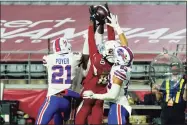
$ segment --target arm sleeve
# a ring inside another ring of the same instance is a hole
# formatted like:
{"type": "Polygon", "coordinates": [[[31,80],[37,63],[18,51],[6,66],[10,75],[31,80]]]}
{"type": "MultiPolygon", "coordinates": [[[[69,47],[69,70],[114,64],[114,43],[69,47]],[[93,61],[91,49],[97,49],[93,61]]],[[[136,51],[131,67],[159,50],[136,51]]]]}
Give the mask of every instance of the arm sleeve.
{"type": "Polygon", "coordinates": [[[114,76],[123,81],[126,80],[126,72],[120,70],[116,70],[115,72],[114,70],[114,76]]]}
{"type": "Polygon", "coordinates": [[[94,29],[93,25],[90,25],[89,28],[88,35],[89,49],[89,55],[91,60],[93,56],[93,55],[98,52],[97,47],[95,42],[94,33],[94,29]]]}
{"type": "Polygon", "coordinates": [[[112,100],[117,98],[119,94],[121,86],[120,88],[120,85],[116,84],[112,84],[112,87],[111,88],[107,93],[103,94],[94,94],[93,97],[94,99],[107,100],[112,100]]]}
{"type": "MultiPolygon", "coordinates": [[[[100,53],[102,53],[104,48],[103,34],[101,34],[96,31],[95,34],[95,38],[97,49],[99,52],[100,53]]],[[[98,28],[99,28],[99,27],[98,26],[98,28]]],[[[98,30],[98,29],[97,28],[97,30],[98,30]]]]}
{"type": "Polygon", "coordinates": [[[98,34],[100,33],[96,32],[95,35],[96,44],[97,46],[103,44],[103,34],[98,34]]]}
{"type": "Polygon", "coordinates": [[[107,28],[108,40],[115,40],[115,33],[113,28],[107,25],[107,28]]]}

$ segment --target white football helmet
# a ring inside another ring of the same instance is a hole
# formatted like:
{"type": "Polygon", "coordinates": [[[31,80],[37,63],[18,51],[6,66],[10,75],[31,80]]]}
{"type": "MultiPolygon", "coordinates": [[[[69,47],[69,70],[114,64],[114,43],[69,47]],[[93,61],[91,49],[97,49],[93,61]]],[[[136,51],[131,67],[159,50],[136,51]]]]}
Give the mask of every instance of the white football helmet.
{"type": "Polygon", "coordinates": [[[67,53],[71,52],[72,47],[70,43],[69,43],[67,39],[63,38],[59,38],[53,41],[53,52],[56,53],[60,52],[63,53],[67,53]]]}
{"type": "Polygon", "coordinates": [[[120,43],[118,41],[112,40],[108,40],[110,41],[106,41],[104,44],[104,46],[103,57],[107,59],[110,63],[114,63],[114,49],[119,46],[120,46],[120,43]]]}
{"type": "Polygon", "coordinates": [[[122,65],[131,66],[133,61],[134,55],[132,51],[129,47],[124,46],[120,46],[116,48],[115,47],[114,53],[114,57],[115,63],[122,65]]]}

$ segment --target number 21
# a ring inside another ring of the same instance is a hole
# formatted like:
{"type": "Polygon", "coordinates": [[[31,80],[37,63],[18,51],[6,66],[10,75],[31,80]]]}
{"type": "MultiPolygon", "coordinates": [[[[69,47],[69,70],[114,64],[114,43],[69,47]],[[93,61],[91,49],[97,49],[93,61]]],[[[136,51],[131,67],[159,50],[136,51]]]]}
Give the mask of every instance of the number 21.
{"type": "Polygon", "coordinates": [[[53,72],[52,77],[51,83],[52,82],[54,84],[63,84],[63,78],[56,79],[58,77],[62,77],[64,75],[64,71],[67,71],[67,74],[64,78],[66,78],[65,83],[66,84],[71,84],[71,65],[67,65],[64,67],[61,65],[55,65],[52,67],[52,71],[59,70],[58,72],[53,72]]]}

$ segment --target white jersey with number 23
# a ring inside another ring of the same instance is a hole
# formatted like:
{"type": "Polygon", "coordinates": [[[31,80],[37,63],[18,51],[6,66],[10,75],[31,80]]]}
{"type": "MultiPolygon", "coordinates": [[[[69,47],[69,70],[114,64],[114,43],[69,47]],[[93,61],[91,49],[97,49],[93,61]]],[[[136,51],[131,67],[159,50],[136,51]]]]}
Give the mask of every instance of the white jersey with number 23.
{"type": "Polygon", "coordinates": [[[129,85],[131,74],[131,68],[128,67],[124,65],[116,65],[118,66],[113,65],[111,69],[110,73],[108,77],[109,81],[108,80],[107,91],[109,91],[110,90],[113,83],[113,78],[114,76],[118,78],[123,81],[123,83],[121,87],[121,89],[118,96],[115,100],[110,100],[110,102],[111,102],[122,105],[122,106],[126,108],[130,115],[131,113],[131,108],[132,110],[131,105],[130,107],[126,96],[127,95],[125,95],[129,85]]]}

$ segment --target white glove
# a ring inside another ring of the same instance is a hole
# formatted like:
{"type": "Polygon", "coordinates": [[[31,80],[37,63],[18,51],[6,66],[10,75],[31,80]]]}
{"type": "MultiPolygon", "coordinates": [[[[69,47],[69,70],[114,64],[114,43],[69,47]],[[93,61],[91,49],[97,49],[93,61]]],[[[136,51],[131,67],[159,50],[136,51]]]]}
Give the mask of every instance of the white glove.
{"type": "Polygon", "coordinates": [[[92,99],[94,94],[91,90],[86,90],[88,91],[84,91],[83,94],[83,98],[86,99],[92,99]]]}
{"type": "Polygon", "coordinates": [[[119,35],[123,33],[123,32],[120,26],[119,25],[118,20],[118,16],[117,15],[113,15],[111,12],[110,15],[111,17],[108,16],[107,18],[112,22],[110,23],[105,23],[108,25],[114,28],[114,31],[115,29],[118,34],[119,35]]]}

